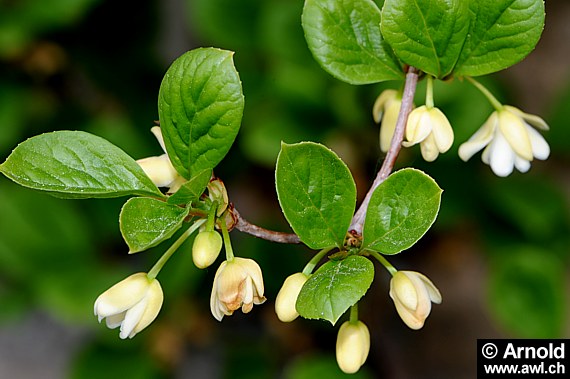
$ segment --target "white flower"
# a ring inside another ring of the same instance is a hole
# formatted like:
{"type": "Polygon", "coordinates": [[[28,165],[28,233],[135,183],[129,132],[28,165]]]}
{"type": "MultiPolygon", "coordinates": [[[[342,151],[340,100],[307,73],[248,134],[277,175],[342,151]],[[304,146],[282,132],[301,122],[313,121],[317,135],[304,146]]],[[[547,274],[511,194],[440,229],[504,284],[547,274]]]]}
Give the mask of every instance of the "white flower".
{"type": "Polygon", "coordinates": [[[172,164],[166,152],[166,148],[164,142],[160,127],[156,126],[151,128],[151,132],[155,135],[162,149],[165,153],[159,156],[150,157],[137,160],[138,164],[157,187],[169,187],[169,193],[173,193],[177,191],[182,184],[186,181],[182,176],[180,176],[172,164]]]}
{"type": "Polygon", "coordinates": [[[390,296],[394,302],[398,313],[404,322],[412,329],[416,330],[422,327],[431,310],[431,303],[441,304],[442,298],[440,292],[428,278],[421,273],[410,271],[397,271],[393,276],[390,283],[390,296]]]}
{"type": "Polygon", "coordinates": [[[113,329],[120,326],[120,339],[131,338],[148,326],[157,316],[161,308],[163,300],[163,293],[159,282],[155,279],[149,279],[146,273],[137,273],[128,277],[110,288],[97,298],[94,305],[94,312],[100,322],[105,318],[107,327],[113,329]]]}
{"type": "Polygon", "coordinates": [[[381,123],[380,136],[380,147],[383,152],[388,152],[394,132],[402,102],[401,93],[393,89],[389,89],[382,92],[377,98],[373,107],[373,116],[376,123],[381,123]]]}
{"type": "Polygon", "coordinates": [[[550,147],[543,137],[534,127],[545,130],[549,129],[545,121],[537,116],[525,113],[512,106],[504,106],[502,110],[493,112],[481,128],[466,142],[459,147],[459,155],[462,160],[466,161],[486,146],[482,154],[482,161],[490,166],[493,171],[497,176],[504,177],[510,175],[515,167],[521,172],[527,172],[530,168],[530,162],[535,158],[541,160],[547,159],[550,153],[550,147]]]}
{"type": "Polygon", "coordinates": [[[198,234],[193,242],[192,255],[193,261],[196,266],[201,269],[208,267],[215,261],[219,254],[223,245],[222,238],[218,232],[213,230],[211,231],[203,231],[198,234]]]}
{"type": "Polygon", "coordinates": [[[280,321],[285,322],[290,322],[296,319],[299,315],[296,309],[296,301],[303,286],[308,279],[308,276],[300,272],[298,272],[287,277],[276,298],[275,309],[277,315],[280,321]]]}
{"type": "Polygon", "coordinates": [[[370,336],[368,328],[363,322],[359,321],[352,323],[346,320],[340,328],[338,334],[336,346],[336,356],[337,362],[342,371],[348,374],[356,373],[364,363],[366,361],[370,347],[370,336]]]}
{"type": "Polygon", "coordinates": [[[424,105],[413,110],[410,114],[407,123],[405,136],[407,140],[403,142],[403,146],[408,147],[419,143],[422,155],[425,160],[429,162],[433,161],[438,157],[439,153],[444,153],[449,150],[453,143],[454,135],[453,130],[448,120],[441,110],[435,107],[428,107],[424,105]]]}
{"type": "Polygon", "coordinates": [[[232,315],[234,311],[241,307],[243,313],[247,313],[251,311],[254,304],[262,304],[267,299],[263,296],[264,288],[262,273],[258,264],[254,261],[250,259],[236,257],[229,261],[225,261],[221,264],[216,273],[213,284],[210,303],[211,311],[214,317],[220,322],[225,315],[232,315]]]}

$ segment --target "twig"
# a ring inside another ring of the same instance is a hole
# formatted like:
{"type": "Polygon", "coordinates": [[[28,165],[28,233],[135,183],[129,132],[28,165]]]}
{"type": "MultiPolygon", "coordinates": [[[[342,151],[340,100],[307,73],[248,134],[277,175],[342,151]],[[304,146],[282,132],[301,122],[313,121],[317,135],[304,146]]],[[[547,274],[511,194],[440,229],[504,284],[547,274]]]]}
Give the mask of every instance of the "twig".
{"type": "Polygon", "coordinates": [[[238,209],[233,208],[232,212],[235,217],[236,222],[234,226],[237,230],[254,236],[260,238],[270,241],[274,242],[292,244],[300,244],[300,239],[296,234],[290,233],[286,233],[274,231],[269,230],[253,224],[243,218],[237,210],[238,209]]]}
{"type": "Polygon", "coordinates": [[[400,151],[403,138],[408,117],[412,109],[414,97],[418,80],[418,70],[410,65],[407,72],[404,90],[402,98],[402,102],[391,144],[384,161],[372,185],[368,191],[362,203],[352,219],[350,230],[354,232],[358,235],[362,234],[363,227],[370,199],[376,188],[389,176],[393,169],[396,160],[400,151]]]}

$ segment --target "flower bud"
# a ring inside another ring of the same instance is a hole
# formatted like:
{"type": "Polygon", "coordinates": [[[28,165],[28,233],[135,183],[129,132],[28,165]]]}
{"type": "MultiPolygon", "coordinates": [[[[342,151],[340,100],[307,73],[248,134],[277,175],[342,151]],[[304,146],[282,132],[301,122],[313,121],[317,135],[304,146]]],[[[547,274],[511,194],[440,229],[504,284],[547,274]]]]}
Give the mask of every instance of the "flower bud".
{"type": "Polygon", "coordinates": [[[398,271],[393,276],[390,283],[390,296],[394,302],[398,313],[404,322],[412,329],[416,330],[422,328],[426,319],[430,313],[431,309],[431,301],[437,304],[441,303],[442,299],[440,292],[428,278],[421,273],[410,271],[398,271]]]}
{"type": "Polygon", "coordinates": [[[213,230],[211,231],[201,231],[196,237],[193,244],[192,253],[193,262],[198,268],[202,269],[210,266],[217,258],[223,245],[222,238],[218,232],[213,230]]]}
{"type": "Polygon", "coordinates": [[[303,286],[308,279],[308,276],[300,272],[291,275],[287,277],[276,298],[275,309],[277,315],[280,321],[285,322],[290,322],[296,319],[299,315],[296,309],[296,302],[299,294],[303,286]]]}
{"type": "Polygon", "coordinates": [[[120,339],[131,338],[148,326],[157,316],[161,308],[163,300],[163,293],[159,282],[155,279],[149,279],[146,273],[137,273],[132,275],[111,287],[97,298],[94,305],[94,312],[100,323],[105,317],[107,327],[113,329],[120,326],[120,339]]]}
{"type": "Polygon", "coordinates": [[[364,363],[366,361],[370,347],[370,335],[367,327],[363,322],[359,321],[352,323],[350,321],[346,321],[340,328],[338,334],[336,346],[336,357],[338,365],[343,372],[349,374],[356,373],[364,363]]]}
{"type": "Polygon", "coordinates": [[[225,315],[232,315],[234,311],[241,307],[243,313],[247,313],[251,311],[254,304],[262,304],[267,299],[263,296],[264,288],[262,273],[258,264],[254,261],[250,259],[236,257],[229,261],[224,261],[220,266],[215,275],[211,296],[210,305],[213,316],[220,322],[225,315]]]}

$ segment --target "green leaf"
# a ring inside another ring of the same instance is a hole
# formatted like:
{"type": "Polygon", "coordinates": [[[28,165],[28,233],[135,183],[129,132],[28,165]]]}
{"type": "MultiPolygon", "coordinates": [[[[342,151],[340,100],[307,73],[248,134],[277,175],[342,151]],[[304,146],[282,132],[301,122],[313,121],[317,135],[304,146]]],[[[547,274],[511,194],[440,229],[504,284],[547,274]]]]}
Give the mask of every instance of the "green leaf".
{"type": "Polygon", "coordinates": [[[398,58],[404,62],[438,78],[442,78],[451,73],[461,52],[469,27],[469,18],[468,1],[462,0],[386,0],[382,12],[382,33],[398,58]]]}
{"type": "Polygon", "coordinates": [[[182,185],[173,195],[168,198],[167,202],[170,204],[187,204],[198,199],[202,194],[206,188],[211,178],[212,173],[212,169],[207,169],[199,172],[187,182],[182,185]]]}
{"type": "Polygon", "coordinates": [[[290,145],[283,143],[277,160],[276,177],[276,186],[279,202],[284,215],[294,231],[305,244],[314,250],[332,246],[342,247],[347,232],[354,212],[356,200],[356,186],[348,168],[336,154],[322,145],[310,142],[304,142],[290,145]]]}
{"type": "Polygon", "coordinates": [[[489,74],[506,68],[522,60],[534,49],[540,38],[544,25],[545,12],[543,0],[471,0],[470,9],[472,20],[466,41],[454,71],[456,76],[476,76],[489,74]]]}
{"type": "Polygon", "coordinates": [[[432,178],[419,170],[408,168],[396,172],[389,176],[373,193],[368,208],[363,231],[363,248],[374,250],[386,254],[396,254],[412,246],[426,233],[436,219],[439,209],[442,190],[432,178]]]}
{"type": "Polygon", "coordinates": [[[177,59],[168,70],[163,79],[159,93],[159,114],[163,136],[168,154],[176,170],[185,178],[191,178],[204,169],[213,169],[226,155],[233,143],[240,128],[244,105],[241,82],[233,63],[233,52],[212,48],[200,48],[186,53],[177,59]]]}
{"type": "Polygon", "coordinates": [[[134,253],[146,250],[157,245],[163,241],[170,238],[182,225],[184,219],[188,216],[189,208],[182,208],[156,199],[141,197],[139,198],[132,198],[127,201],[122,208],[120,215],[120,229],[124,239],[129,247],[129,253],[134,253]]]}
{"type": "Polygon", "coordinates": [[[371,261],[365,257],[352,255],[342,260],[331,260],[320,267],[309,279],[304,285],[297,300],[296,307],[300,315],[309,319],[326,319],[334,325],[343,313],[362,298],[372,283],[374,276],[374,267],[371,261]]]}
{"type": "Polygon", "coordinates": [[[353,84],[362,84],[375,83],[387,80],[403,79],[403,72],[398,61],[393,54],[390,47],[383,39],[380,27],[381,12],[372,0],[306,0],[302,16],[302,23],[308,45],[315,59],[325,70],[338,79],[353,84]]]}
{"type": "Polygon", "coordinates": [[[132,195],[163,196],[135,161],[121,149],[100,137],[82,131],[59,131],[35,136],[18,145],[0,167],[2,173],[15,182],[25,187],[48,192],[53,195],[65,198],[100,198],[132,195]]]}

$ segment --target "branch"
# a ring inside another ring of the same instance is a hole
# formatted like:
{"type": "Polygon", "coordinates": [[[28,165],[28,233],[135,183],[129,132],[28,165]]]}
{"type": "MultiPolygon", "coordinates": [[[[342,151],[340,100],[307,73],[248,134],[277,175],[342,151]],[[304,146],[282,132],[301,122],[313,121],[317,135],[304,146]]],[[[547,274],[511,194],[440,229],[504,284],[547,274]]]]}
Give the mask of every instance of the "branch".
{"type": "Polygon", "coordinates": [[[407,72],[404,90],[402,98],[402,102],[391,144],[383,163],[372,185],[368,191],[362,203],[354,216],[349,230],[350,230],[361,236],[370,199],[376,188],[389,176],[393,169],[396,160],[400,151],[404,135],[406,123],[413,106],[413,101],[418,80],[418,70],[414,67],[410,66],[407,72]]]}
{"type": "Polygon", "coordinates": [[[247,233],[256,237],[264,239],[269,241],[281,243],[294,244],[298,244],[301,242],[299,238],[296,234],[290,233],[286,233],[274,231],[269,230],[253,224],[243,218],[237,210],[233,207],[232,212],[235,218],[235,223],[234,227],[238,230],[242,232],[247,233]]]}

